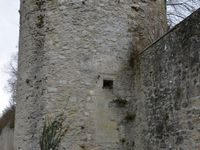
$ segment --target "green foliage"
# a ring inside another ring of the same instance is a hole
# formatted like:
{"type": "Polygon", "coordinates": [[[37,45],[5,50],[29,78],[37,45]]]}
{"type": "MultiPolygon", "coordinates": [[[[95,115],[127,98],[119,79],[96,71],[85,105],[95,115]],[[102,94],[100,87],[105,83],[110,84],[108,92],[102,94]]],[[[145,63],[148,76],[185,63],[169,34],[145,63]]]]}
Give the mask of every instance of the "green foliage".
{"type": "Polygon", "coordinates": [[[124,119],[125,119],[126,122],[130,122],[135,120],[136,114],[135,113],[127,112],[127,113],[124,119]]]}
{"type": "Polygon", "coordinates": [[[43,9],[41,7],[44,5],[45,1],[43,0],[36,0],[36,2],[35,2],[37,7],[38,7],[39,10],[43,9]]]}
{"type": "Polygon", "coordinates": [[[61,115],[56,116],[53,120],[48,117],[45,122],[44,125],[41,137],[40,138],[40,146],[41,150],[58,150],[59,145],[63,137],[66,133],[68,128],[65,126],[64,125],[64,119],[65,121],[63,114],[59,114],[61,115]]]}
{"type": "MultiPolygon", "coordinates": [[[[44,26],[44,14],[41,14],[37,16],[37,20],[36,25],[38,28],[43,28],[44,26]]],[[[36,0],[35,3],[39,11],[44,12],[45,9],[44,8],[45,0],[36,0]]]]}
{"type": "Polygon", "coordinates": [[[176,91],[176,97],[179,98],[180,98],[182,93],[182,90],[179,86],[176,91]]]}
{"type": "Polygon", "coordinates": [[[38,28],[42,28],[44,25],[44,15],[40,15],[38,16],[37,17],[38,21],[37,21],[36,25],[38,28]]]}
{"type": "Polygon", "coordinates": [[[26,84],[29,84],[30,82],[30,80],[28,79],[26,79],[26,84]]]}
{"type": "Polygon", "coordinates": [[[163,116],[163,121],[165,121],[165,122],[169,120],[169,114],[167,113],[166,112],[163,116]]]}
{"type": "Polygon", "coordinates": [[[128,101],[127,100],[122,98],[118,96],[117,98],[112,101],[119,107],[125,107],[127,105],[128,101]]]}

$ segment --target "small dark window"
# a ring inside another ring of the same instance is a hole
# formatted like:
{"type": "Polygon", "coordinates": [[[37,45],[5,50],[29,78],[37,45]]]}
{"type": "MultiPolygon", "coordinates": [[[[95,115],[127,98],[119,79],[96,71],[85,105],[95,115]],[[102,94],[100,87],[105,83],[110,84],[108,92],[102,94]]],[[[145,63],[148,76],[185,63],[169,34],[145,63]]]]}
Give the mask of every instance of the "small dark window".
{"type": "Polygon", "coordinates": [[[113,89],[113,80],[103,80],[103,89],[113,89]]]}

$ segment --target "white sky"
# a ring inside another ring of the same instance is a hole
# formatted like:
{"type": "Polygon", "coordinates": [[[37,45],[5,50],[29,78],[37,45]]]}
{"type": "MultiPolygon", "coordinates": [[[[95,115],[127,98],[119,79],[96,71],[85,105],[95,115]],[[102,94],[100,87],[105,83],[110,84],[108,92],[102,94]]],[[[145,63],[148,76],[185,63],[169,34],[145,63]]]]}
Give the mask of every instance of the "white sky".
{"type": "Polygon", "coordinates": [[[8,78],[8,74],[6,72],[6,64],[7,66],[11,58],[11,55],[15,54],[17,51],[18,41],[19,21],[19,12],[18,14],[19,6],[19,0],[0,0],[0,114],[5,107],[9,105],[9,93],[7,93],[5,87],[7,83],[8,78]]]}

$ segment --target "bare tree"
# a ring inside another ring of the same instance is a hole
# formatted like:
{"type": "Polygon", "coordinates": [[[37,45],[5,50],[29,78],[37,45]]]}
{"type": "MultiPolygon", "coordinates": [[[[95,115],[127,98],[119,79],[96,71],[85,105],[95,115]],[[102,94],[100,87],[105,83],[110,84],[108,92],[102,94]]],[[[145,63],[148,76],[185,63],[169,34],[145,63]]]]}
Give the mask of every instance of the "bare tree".
{"type": "Polygon", "coordinates": [[[200,7],[200,0],[166,0],[167,13],[168,21],[169,24],[171,28],[173,26],[176,24],[181,21],[193,12],[198,8],[200,7]]]}
{"type": "Polygon", "coordinates": [[[9,76],[9,78],[7,82],[7,87],[6,87],[8,91],[11,95],[11,99],[10,101],[11,105],[15,105],[16,101],[15,102],[16,96],[16,91],[17,75],[18,71],[17,66],[18,55],[16,54],[14,54],[11,58],[11,59],[8,65],[7,69],[6,69],[9,76]]]}
{"type": "Polygon", "coordinates": [[[6,72],[8,73],[9,77],[7,84],[7,88],[11,95],[10,106],[9,106],[3,110],[2,114],[0,117],[0,134],[1,138],[0,145],[1,148],[0,149],[4,149],[13,150],[14,148],[14,143],[13,138],[15,122],[15,107],[16,101],[15,103],[16,91],[17,71],[17,54],[16,54],[12,56],[10,61],[8,65],[6,67],[6,72]]]}

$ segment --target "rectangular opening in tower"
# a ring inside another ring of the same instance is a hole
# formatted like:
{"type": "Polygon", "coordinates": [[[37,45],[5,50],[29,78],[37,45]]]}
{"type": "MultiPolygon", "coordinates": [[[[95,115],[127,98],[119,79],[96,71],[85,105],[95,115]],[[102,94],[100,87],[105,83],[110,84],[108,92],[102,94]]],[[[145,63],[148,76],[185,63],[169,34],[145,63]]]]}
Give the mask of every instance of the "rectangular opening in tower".
{"type": "Polygon", "coordinates": [[[103,89],[113,89],[113,80],[103,80],[103,89]]]}

